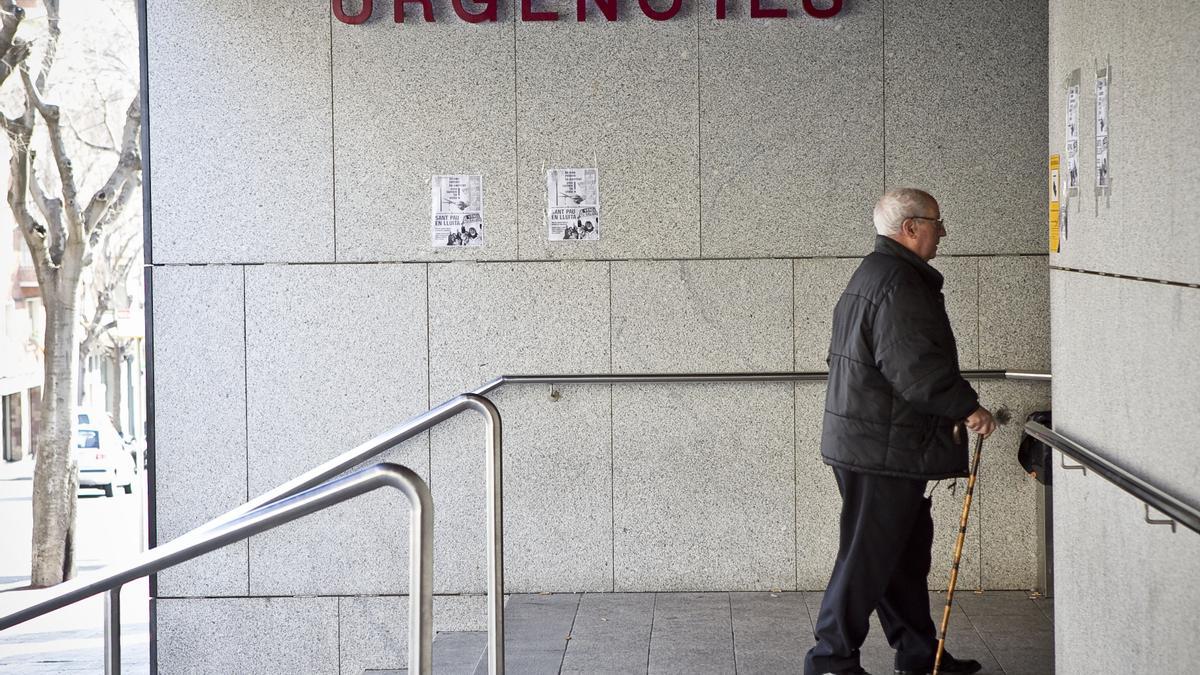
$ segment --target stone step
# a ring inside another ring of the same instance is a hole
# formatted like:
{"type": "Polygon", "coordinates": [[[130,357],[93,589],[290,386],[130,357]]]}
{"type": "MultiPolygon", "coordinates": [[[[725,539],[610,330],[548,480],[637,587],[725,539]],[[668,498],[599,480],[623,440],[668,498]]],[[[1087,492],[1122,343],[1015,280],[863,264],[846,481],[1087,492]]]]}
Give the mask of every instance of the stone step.
{"type": "MultiPolygon", "coordinates": [[[[438,675],[472,675],[483,656],[487,642],[487,632],[438,632],[433,640],[433,671],[438,675]]],[[[408,673],[408,669],[369,669],[364,671],[363,675],[399,675],[408,673]]]]}

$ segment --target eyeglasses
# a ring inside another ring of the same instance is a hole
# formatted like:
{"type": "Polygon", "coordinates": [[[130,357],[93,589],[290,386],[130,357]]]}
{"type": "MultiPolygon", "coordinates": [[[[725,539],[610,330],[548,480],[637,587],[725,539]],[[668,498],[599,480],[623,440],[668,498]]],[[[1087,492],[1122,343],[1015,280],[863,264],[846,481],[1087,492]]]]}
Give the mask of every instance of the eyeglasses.
{"type": "Polygon", "coordinates": [[[910,219],[916,219],[930,221],[934,223],[939,230],[945,230],[944,219],[938,218],[936,219],[927,217],[917,216],[909,216],[910,219]]]}

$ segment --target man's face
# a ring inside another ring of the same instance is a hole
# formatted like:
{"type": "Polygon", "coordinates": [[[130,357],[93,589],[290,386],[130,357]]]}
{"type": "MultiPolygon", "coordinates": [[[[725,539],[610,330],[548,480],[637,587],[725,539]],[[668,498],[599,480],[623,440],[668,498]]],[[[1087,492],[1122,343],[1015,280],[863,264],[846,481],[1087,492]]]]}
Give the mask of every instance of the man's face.
{"type": "Polygon", "coordinates": [[[926,262],[935,257],[940,240],[946,236],[946,232],[940,221],[940,209],[936,202],[930,204],[921,206],[916,214],[909,218],[905,225],[906,234],[910,244],[909,248],[926,262]]]}

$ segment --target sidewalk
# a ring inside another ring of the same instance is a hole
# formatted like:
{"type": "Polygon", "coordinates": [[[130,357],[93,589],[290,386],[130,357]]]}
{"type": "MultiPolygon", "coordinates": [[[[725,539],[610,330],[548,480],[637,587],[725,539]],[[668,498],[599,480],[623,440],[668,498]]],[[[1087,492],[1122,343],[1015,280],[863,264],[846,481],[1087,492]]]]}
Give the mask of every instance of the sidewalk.
{"type": "MultiPolygon", "coordinates": [[[[103,595],[97,595],[0,633],[0,674],[103,673],[103,595]]],[[[119,492],[112,498],[101,497],[98,490],[82,490],[77,498],[76,553],[78,577],[94,576],[100,568],[129,559],[141,550],[144,485],[141,474],[132,496],[119,492]]],[[[46,590],[17,590],[29,585],[32,518],[32,477],[34,461],[0,462],[0,542],[0,614],[6,614],[34,602],[46,590]]],[[[141,579],[122,588],[122,673],[149,673],[149,609],[147,580],[141,579]]]]}
{"type": "MultiPolygon", "coordinates": [[[[103,623],[104,595],[97,595],[0,633],[0,675],[49,675],[55,673],[103,673],[103,623]]],[[[149,673],[149,622],[148,581],[143,578],[122,588],[122,674],[149,673]]],[[[21,590],[0,593],[0,614],[5,614],[33,602],[42,591],[21,590]]]]}
{"type": "Polygon", "coordinates": [[[28,457],[20,461],[14,462],[0,461],[0,481],[31,481],[33,474],[35,462],[28,457]]]}

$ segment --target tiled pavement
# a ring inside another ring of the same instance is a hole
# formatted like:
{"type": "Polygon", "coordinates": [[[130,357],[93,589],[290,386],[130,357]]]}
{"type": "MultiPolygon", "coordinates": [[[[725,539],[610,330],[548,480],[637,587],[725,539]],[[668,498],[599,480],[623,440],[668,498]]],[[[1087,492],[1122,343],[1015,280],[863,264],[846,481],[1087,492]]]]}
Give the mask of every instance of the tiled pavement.
{"type": "MultiPolygon", "coordinates": [[[[812,619],[817,614],[822,593],[646,593],[642,594],[571,594],[511,596],[506,607],[506,668],[509,672],[533,675],[544,673],[764,673],[802,673],[803,655],[812,642],[812,619]]],[[[956,594],[947,647],[956,656],[979,659],[986,675],[1049,675],[1053,673],[1053,601],[1030,597],[1026,592],[987,592],[979,594],[968,591],[956,594]]],[[[479,658],[487,638],[484,633],[440,633],[435,640],[434,665],[435,673],[487,673],[479,658]]],[[[862,667],[875,675],[892,673],[893,654],[875,618],[862,654],[862,667]]],[[[941,620],[943,595],[931,593],[931,612],[937,625],[941,620]]],[[[366,671],[375,675],[405,671],[366,671]]]]}

